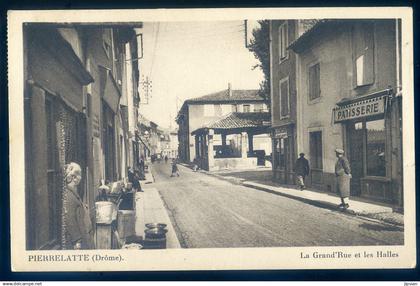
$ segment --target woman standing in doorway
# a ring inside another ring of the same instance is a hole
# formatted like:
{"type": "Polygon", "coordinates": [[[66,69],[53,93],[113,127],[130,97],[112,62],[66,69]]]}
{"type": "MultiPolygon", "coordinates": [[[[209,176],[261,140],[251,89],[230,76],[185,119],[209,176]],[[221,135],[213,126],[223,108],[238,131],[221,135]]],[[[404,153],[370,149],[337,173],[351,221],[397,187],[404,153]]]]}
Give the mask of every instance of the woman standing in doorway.
{"type": "Polygon", "coordinates": [[[66,239],[70,249],[94,249],[93,234],[93,229],[89,214],[89,210],[86,204],[84,204],[77,191],[77,187],[80,183],[81,179],[81,168],[77,163],[71,162],[65,166],[65,177],[67,197],[67,201],[65,205],[65,220],[66,224],[65,233],[66,239]]]}

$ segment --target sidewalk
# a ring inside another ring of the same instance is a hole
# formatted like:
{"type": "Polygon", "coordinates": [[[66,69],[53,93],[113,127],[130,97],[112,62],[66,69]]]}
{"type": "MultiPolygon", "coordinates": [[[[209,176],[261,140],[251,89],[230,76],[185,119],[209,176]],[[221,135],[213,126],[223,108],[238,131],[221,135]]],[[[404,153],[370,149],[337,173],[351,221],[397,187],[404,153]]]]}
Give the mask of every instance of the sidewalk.
{"type": "MultiPolygon", "coordinates": [[[[340,200],[338,196],[332,193],[326,193],[318,191],[305,190],[303,191],[297,189],[290,186],[280,186],[269,180],[263,170],[256,170],[254,175],[252,171],[242,172],[237,172],[236,175],[234,171],[226,172],[210,172],[199,170],[201,172],[220,179],[236,184],[275,194],[294,199],[320,207],[336,210],[340,200]],[[244,176],[243,173],[252,173],[244,176]],[[261,180],[263,178],[266,180],[261,180]]],[[[403,214],[393,212],[392,207],[387,205],[364,201],[357,198],[350,198],[350,207],[346,210],[344,212],[349,214],[371,218],[402,227],[404,226],[404,219],[403,214]]]]}
{"type": "Polygon", "coordinates": [[[181,248],[181,247],[163,202],[159,195],[158,190],[151,185],[147,185],[147,186],[143,188],[143,192],[137,192],[135,200],[136,206],[136,218],[135,229],[136,235],[144,237],[145,224],[154,222],[166,224],[168,231],[166,235],[167,243],[167,248],[181,248]]]}
{"type": "Polygon", "coordinates": [[[149,164],[148,172],[145,174],[146,180],[140,180],[143,192],[137,192],[135,197],[136,213],[135,231],[137,236],[144,237],[145,223],[166,223],[168,231],[166,235],[167,243],[167,248],[181,248],[181,247],[167,212],[165,205],[161,198],[157,189],[152,186],[155,181],[152,172],[152,166],[149,164]]]}
{"type": "Polygon", "coordinates": [[[154,178],[151,171],[151,167],[149,164],[148,170],[149,171],[145,173],[145,180],[140,180],[140,184],[143,186],[145,184],[149,184],[154,183],[154,178]]]}

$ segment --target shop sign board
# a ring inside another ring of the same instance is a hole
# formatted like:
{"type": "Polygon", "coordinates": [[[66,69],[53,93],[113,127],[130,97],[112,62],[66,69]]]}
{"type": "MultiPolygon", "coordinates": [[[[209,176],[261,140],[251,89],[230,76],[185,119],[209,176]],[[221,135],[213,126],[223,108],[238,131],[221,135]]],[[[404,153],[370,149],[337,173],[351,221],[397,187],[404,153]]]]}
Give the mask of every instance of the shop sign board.
{"type": "Polygon", "coordinates": [[[279,138],[287,138],[288,136],[287,131],[286,131],[283,129],[276,129],[274,132],[274,137],[279,138]]]}
{"type": "Polygon", "coordinates": [[[377,115],[383,114],[385,110],[385,96],[380,97],[346,105],[333,109],[334,117],[334,123],[361,118],[377,115]]]}

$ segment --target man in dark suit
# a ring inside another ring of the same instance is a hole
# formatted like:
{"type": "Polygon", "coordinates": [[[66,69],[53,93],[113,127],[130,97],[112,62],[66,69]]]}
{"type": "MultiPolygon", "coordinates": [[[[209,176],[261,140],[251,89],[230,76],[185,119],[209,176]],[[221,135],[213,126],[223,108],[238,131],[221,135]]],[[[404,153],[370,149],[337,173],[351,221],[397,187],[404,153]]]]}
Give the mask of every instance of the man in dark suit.
{"type": "Polygon", "coordinates": [[[299,157],[296,161],[294,171],[296,175],[297,181],[297,183],[300,188],[300,190],[304,190],[305,188],[305,182],[304,184],[305,178],[308,174],[309,176],[309,164],[308,160],[304,157],[305,155],[304,153],[300,153],[299,156],[299,157]]]}

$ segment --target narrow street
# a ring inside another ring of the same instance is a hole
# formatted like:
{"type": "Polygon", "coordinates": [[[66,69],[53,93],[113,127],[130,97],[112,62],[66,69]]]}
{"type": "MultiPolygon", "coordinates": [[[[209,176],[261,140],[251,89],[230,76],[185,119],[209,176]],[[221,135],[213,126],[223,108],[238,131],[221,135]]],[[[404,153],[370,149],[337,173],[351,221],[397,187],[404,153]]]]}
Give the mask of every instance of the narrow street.
{"type": "Polygon", "coordinates": [[[335,246],[396,245],[403,244],[403,231],[395,227],[380,223],[330,210],[317,207],[302,202],[231,183],[179,166],[180,172],[180,177],[170,177],[170,163],[160,162],[152,165],[155,184],[166,206],[168,213],[176,231],[182,247],[189,248],[240,247],[324,246],[335,246]]]}

